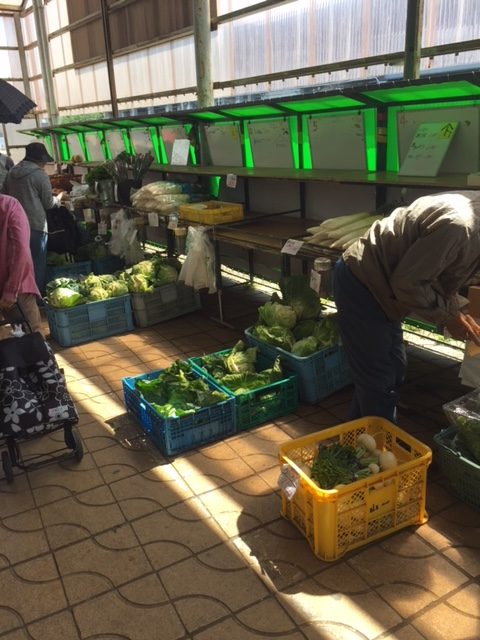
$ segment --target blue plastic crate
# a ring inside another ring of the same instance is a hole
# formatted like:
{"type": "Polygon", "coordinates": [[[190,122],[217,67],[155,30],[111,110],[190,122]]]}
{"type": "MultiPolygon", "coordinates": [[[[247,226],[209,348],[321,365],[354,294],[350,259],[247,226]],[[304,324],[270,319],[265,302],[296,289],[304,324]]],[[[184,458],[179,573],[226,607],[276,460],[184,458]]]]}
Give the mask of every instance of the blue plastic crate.
{"type": "Polygon", "coordinates": [[[62,277],[71,278],[76,278],[81,275],[89,275],[92,271],[92,261],[83,261],[81,262],[67,263],[67,264],[56,266],[47,266],[46,271],[46,280],[47,284],[52,280],[62,277]]]}
{"type": "MultiPolygon", "coordinates": [[[[162,418],[135,388],[136,380],[156,378],[164,370],[158,370],[153,372],[132,377],[122,379],[125,402],[128,411],[134,415],[148,436],[165,455],[172,456],[216,440],[226,437],[235,433],[234,413],[234,399],[230,398],[212,406],[203,408],[193,414],[176,418],[162,418]]],[[[209,386],[219,390],[219,386],[207,380],[209,386]]],[[[194,372],[198,377],[198,372],[194,372]]]]}
{"type": "Polygon", "coordinates": [[[299,399],[308,403],[315,404],[324,398],[350,384],[351,380],[344,350],[341,345],[336,345],[321,350],[307,357],[299,357],[282,349],[261,341],[251,333],[251,328],[246,328],[245,333],[246,342],[251,345],[257,346],[260,352],[272,358],[281,357],[282,365],[287,369],[296,373],[298,377],[299,399]]]}
{"type": "MultiPolygon", "coordinates": [[[[235,399],[235,420],[237,432],[245,431],[261,424],[292,413],[297,409],[298,401],[297,375],[287,373],[284,378],[273,383],[241,394],[236,395],[226,387],[222,385],[209,374],[202,366],[202,357],[196,357],[188,359],[193,369],[199,372],[202,377],[219,385],[220,389],[235,399]]],[[[260,372],[271,367],[273,363],[272,358],[258,352],[256,363],[256,370],[260,372]]],[[[229,355],[231,348],[217,353],[214,355],[229,355]]]]}
{"type": "Polygon", "coordinates": [[[96,260],[92,260],[92,269],[93,273],[97,275],[108,274],[112,274],[125,268],[125,263],[123,259],[118,256],[112,255],[104,258],[96,260]]]}
{"type": "Polygon", "coordinates": [[[480,509],[480,465],[473,461],[465,457],[453,446],[452,442],[457,433],[457,426],[452,426],[442,431],[434,436],[434,458],[438,463],[442,473],[448,482],[453,492],[463,501],[476,509],[480,509]]]}
{"type": "Polygon", "coordinates": [[[68,309],[57,309],[47,305],[47,315],[51,336],[62,346],[71,346],[130,331],[134,328],[130,294],[96,302],[92,302],[68,309]]]}

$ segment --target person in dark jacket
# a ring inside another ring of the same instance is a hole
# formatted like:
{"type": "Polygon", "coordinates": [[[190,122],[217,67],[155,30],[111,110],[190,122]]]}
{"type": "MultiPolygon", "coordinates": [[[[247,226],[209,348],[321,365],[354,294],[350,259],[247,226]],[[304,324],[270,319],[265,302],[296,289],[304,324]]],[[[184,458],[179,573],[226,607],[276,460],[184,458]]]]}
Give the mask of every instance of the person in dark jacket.
{"type": "Polygon", "coordinates": [[[46,164],[53,161],[44,144],[35,141],[25,147],[25,158],[9,171],[5,181],[4,192],[17,199],[23,207],[27,215],[30,226],[30,245],[34,267],[36,283],[40,292],[44,293],[45,289],[47,243],[48,237],[46,211],[61,204],[63,193],[53,197],[50,181],[44,169],[46,164]]]}
{"type": "Polygon", "coordinates": [[[354,391],[350,420],[374,414],[395,422],[398,389],[405,375],[406,359],[401,323],[408,316],[414,315],[428,322],[446,327],[452,337],[461,340],[469,339],[480,346],[480,326],[466,311],[457,292],[470,282],[480,269],[480,191],[460,191],[420,197],[407,207],[400,207],[387,217],[373,223],[369,231],[346,250],[335,266],[334,289],[340,332],[352,375],[354,391]]]}

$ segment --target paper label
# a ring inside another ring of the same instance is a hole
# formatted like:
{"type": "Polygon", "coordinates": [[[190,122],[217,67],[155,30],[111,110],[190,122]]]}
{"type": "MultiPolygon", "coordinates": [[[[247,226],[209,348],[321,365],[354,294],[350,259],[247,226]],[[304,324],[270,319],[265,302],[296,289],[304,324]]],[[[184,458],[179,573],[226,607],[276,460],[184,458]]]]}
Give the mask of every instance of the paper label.
{"type": "Polygon", "coordinates": [[[321,274],[316,271],[313,268],[310,273],[310,288],[314,290],[317,294],[320,292],[321,284],[321,274]]]}
{"type": "Polygon", "coordinates": [[[298,475],[289,465],[285,464],[281,467],[280,475],[278,479],[278,485],[288,500],[292,499],[297,491],[300,479],[298,475]]]}
{"type": "Polygon", "coordinates": [[[91,208],[85,208],[83,211],[84,222],[90,222],[95,221],[94,212],[91,208]]]}
{"type": "Polygon", "coordinates": [[[172,165],[187,165],[188,160],[188,156],[190,145],[190,141],[187,139],[176,139],[173,143],[171,162],[172,165]]]}
{"type": "Polygon", "coordinates": [[[178,224],[178,217],[176,216],[171,216],[169,217],[168,228],[170,230],[174,230],[177,228],[178,224]]]}
{"type": "Polygon", "coordinates": [[[148,222],[149,226],[155,227],[159,227],[159,217],[157,212],[149,212],[148,215],[148,222]]]}
{"type": "Polygon", "coordinates": [[[226,177],[226,186],[230,188],[236,188],[237,182],[237,177],[235,174],[229,173],[226,177]]]}
{"type": "Polygon", "coordinates": [[[98,234],[101,235],[106,235],[107,233],[107,226],[106,222],[100,222],[98,225],[98,234]]]}
{"type": "Polygon", "coordinates": [[[283,246],[280,253],[284,253],[292,255],[296,255],[305,242],[298,240],[292,239],[288,239],[283,246]]]}

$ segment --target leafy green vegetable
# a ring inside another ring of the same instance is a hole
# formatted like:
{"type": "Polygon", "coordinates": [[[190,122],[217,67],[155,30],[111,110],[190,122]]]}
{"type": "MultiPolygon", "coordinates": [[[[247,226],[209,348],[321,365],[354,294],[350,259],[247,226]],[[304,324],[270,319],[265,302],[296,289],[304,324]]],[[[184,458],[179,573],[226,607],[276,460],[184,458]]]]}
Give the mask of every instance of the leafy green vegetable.
{"type": "Polygon", "coordinates": [[[467,451],[471,456],[473,460],[480,464],[480,416],[476,419],[471,417],[461,416],[456,416],[456,422],[458,430],[458,439],[460,443],[467,451]]]}
{"type": "Polygon", "coordinates": [[[47,298],[49,302],[53,307],[60,308],[68,308],[73,307],[84,302],[84,298],[80,293],[76,292],[69,288],[62,287],[58,287],[52,291],[48,294],[47,298]]]}
{"type": "Polygon", "coordinates": [[[311,478],[323,489],[328,490],[332,489],[339,484],[347,484],[356,480],[356,473],[360,467],[354,448],[350,446],[342,445],[337,443],[325,445],[320,445],[312,466],[311,473],[311,478]]]}
{"type": "Polygon", "coordinates": [[[61,254],[54,252],[47,252],[46,264],[50,266],[62,266],[69,263],[68,262],[65,254],[61,254]]]}
{"type": "Polygon", "coordinates": [[[77,292],[79,291],[79,284],[77,280],[71,278],[61,277],[50,281],[46,286],[46,292],[47,296],[54,290],[61,287],[70,289],[77,292]]]}
{"type": "Polygon", "coordinates": [[[162,417],[180,417],[202,408],[216,404],[227,399],[227,395],[209,387],[205,381],[196,377],[188,363],[177,360],[169,367],[160,373],[158,377],[154,379],[137,380],[135,386],[142,395],[162,417]]]}
{"type": "Polygon", "coordinates": [[[313,335],[314,330],[316,326],[316,320],[312,319],[308,319],[300,322],[295,326],[293,330],[293,334],[296,340],[300,340],[304,338],[307,338],[313,335]]]}
{"type": "Polygon", "coordinates": [[[177,270],[172,266],[164,264],[159,264],[155,266],[151,279],[153,286],[156,287],[161,286],[167,284],[176,282],[178,275],[177,270]]]}
{"type": "Polygon", "coordinates": [[[257,347],[252,347],[245,349],[244,343],[240,339],[230,352],[224,359],[224,365],[227,371],[231,373],[236,373],[255,372],[255,363],[257,355],[257,347]]]}
{"type": "Polygon", "coordinates": [[[128,294],[129,292],[128,287],[126,283],[121,281],[115,281],[107,285],[106,289],[110,297],[116,297],[128,294]]]}
{"type": "Polygon", "coordinates": [[[149,293],[153,292],[153,288],[148,277],[140,273],[132,275],[127,281],[128,290],[132,293],[149,293]]]}
{"type": "Polygon", "coordinates": [[[293,334],[290,330],[282,326],[274,326],[268,327],[264,325],[255,325],[252,330],[253,335],[262,341],[275,346],[280,347],[287,351],[290,351],[295,341],[293,334]]]}
{"type": "Polygon", "coordinates": [[[333,316],[326,316],[319,321],[314,328],[313,335],[316,339],[320,348],[332,346],[338,343],[338,327],[336,318],[333,316]]]}
{"type": "Polygon", "coordinates": [[[296,314],[293,308],[276,302],[268,302],[258,309],[259,319],[262,324],[270,327],[277,326],[284,327],[291,330],[295,325],[297,320],[296,314]]]}
{"type": "Polygon", "coordinates": [[[109,252],[108,249],[104,243],[95,241],[79,247],[77,251],[76,256],[79,261],[94,260],[100,260],[105,258],[109,256],[109,252]]]}
{"type": "Polygon", "coordinates": [[[243,394],[258,388],[272,384],[282,379],[282,371],[279,356],[274,362],[271,368],[258,372],[246,372],[234,374],[227,374],[218,381],[231,391],[236,395],[243,394]]]}
{"type": "Polygon", "coordinates": [[[319,296],[310,286],[309,280],[306,276],[300,275],[281,277],[279,284],[282,295],[283,304],[292,307],[295,311],[298,320],[317,318],[321,311],[321,306],[319,296]]]}
{"type": "Polygon", "coordinates": [[[318,351],[318,344],[316,338],[310,335],[309,337],[298,340],[293,346],[291,350],[292,354],[301,357],[305,357],[311,355],[317,351],[318,351]]]}
{"type": "Polygon", "coordinates": [[[88,300],[91,301],[98,301],[105,300],[109,298],[109,294],[107,290],[100,286],[95,287],[91,288],[88,294],[88,300]]]}

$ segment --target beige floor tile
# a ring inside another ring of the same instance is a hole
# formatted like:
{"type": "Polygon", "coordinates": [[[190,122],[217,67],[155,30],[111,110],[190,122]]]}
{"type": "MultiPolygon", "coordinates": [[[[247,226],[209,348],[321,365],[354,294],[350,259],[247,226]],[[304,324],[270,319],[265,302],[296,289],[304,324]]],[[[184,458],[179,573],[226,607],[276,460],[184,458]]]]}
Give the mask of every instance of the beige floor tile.
{"type": "MultiPolygon", "coordinates": [[[[247,608],[236,616],[231,616],[204,631],[194,634],[193,639],[198,640],[212,640],[216,638],[228,638],[232,640],[252,640],[259,637],[268,638],[273,632],[275,638],[281,640],[300,640],[305,637],[299,632],[295,632],[295,625],[273,598],[269,598],[259,603],[247,608]]],[[[202,617],[202,611],[197,612],[202,617]]],[[[191,628],[187,624],[187,629],[191,628]]]]}
{"type": "Polygon", "coordinates": [[[33,558],[49,551],[47,540],[42,524],[39,511],[36,509],[3,519],[0,523],[0,568],[33,558]]]}
{"type": "Polygon", "coordinates": [[[62,577],[70,604],[74,604],[99,594],[151,572],[151,566],[138,541],[130,525],[122,525],[107,532],[59,550],[54,553],[60,573],[62,577]]]}
{"type": "Polygon", "coordinates": [[[7,635],[2,635],[2,640],[31,640],[31,637],[28,635],[26,630],[22,629],[17,629],[19,630],[16,630],[6,634],[7,635]]]}
{"type": "Polygon", "coordinates": [[[321,638],[325,637],[331,640],[338,637],[342,640],[347,639],[374,638],[394,627],[402,621],[401,617],[380,597],[371,590],[356,594],[345,594],[341,591],[332,593],[313,580],[306,580],[278,594],[277,599],[292,617],[298,625],[310,625],[312,631],[307,637],[315,638],[315,632],[321,638]]]}
{"type": "Polygon", "coordinates": [[[103,377],[99,375],[96,375],[91,377],[80,380],[70,382],[68,388],[71,395],[75,403],[87,400],[94,397],[110,393],[112,390],[110,386],[103,377]]]}
{"type": "MultiPolygon", "coordinates": [[[[234,570],[226,571],[222,568],[206,564],[206,555],[202,554],[201,558],[188,558],[158,572],[170,598],[175,600],[195,597],[208,598],[219,605],[216,609],[218,617],[223,617],[227,611],[236,611],[263,598],[269,593],[257,577],[249,569],[239,566],[234,570]]],[[[212,562],[217,562],[216,558],[212,558],[212,562]]],[[[234,561],[238,563],[236,556],[234,561]]],[[[194,622],[190,620],[190,625],[194,622]]]]}
{"type": "Polygon", "coordinates": [[[480,637],[480,587],[476,584],[470,584],[443,603],[439,604],[413,620],[411,624],[429,640],[475,640],[480,637]]]}
{"type": "Polygon", "coordinates": [[[117,444],[116,446],[104,448],[93,452],[93,457],[106,483],[110,483],[138,473],[147,471],[156,466],[156,463],[148,451],[143,450],[139,451],[117,444]]]}
{"type": "Polygon", "coordinates": [[[59,499],[82,493],[103,484],[103,479],[95,464],[91,455],[86,453],[80,463],[73,459],[63,463],[49,466],[36,470],[29,474],[30,484],[31,484],[36,504],[40,506],[59,499]]]}
{"type": "Polygon", "coordinates": [[[222,540],[224,535],[222,530],[198,499],[192,499],[134,521],[132,525],[147,554],[155,568],[160,568],[188,555],[199,552],[217,545],[222,540]],[[168,548],[169,554],[165,553],[168,548]]]}
{"type": "Polygon", "coordinates": [[[76,400],[76,407],[79,414],[80,424],[90,423],[94,420],[100,421],[106,421],[124,413],[126,408],[114,392],[106,394],[100,395],[90,398],[76,400]]]}
{"type": "Polygon", "coordinates": [[[244,533],[241,537],[235,538],[232,542],[241,554],[247,564],[256,572],[259,577],[276,590],[281,590],[319,571],[326,564],[316,559],[304,537],[290,524],[282,519],[259,529],[244,533]]]}
{"type": "Polygon", "coordinates": [[[380,544],[373,545],[351,558],[349,563],[364,579],[372,587],[397,611],[405,618],[413,615],[442,596],[466,582],[466,576],[445,559],[435,553],[431,547],[423,542],[419,536],[409,530],[400,533],[387,539],[380,544]]]}
{"type": "Polygon", "coordinates": [[[189,498],[193,497],[193,493],[172,465],[158,465],[149,471],[126,478],[112,483],[110,487],[119,505],[128,520],[138,518],[189,498]]]}
{"type": "MultiPolygon", "coordinates": [[[[2,608],[17,612],[23,622],[27,623],[64,609],[67,605],[64,593],[52,554],[48,554],[17,565],[13,568],[4,569],[0,574],[0,588],[2,608]]],[[[6,631],[13,626],[8,627],[9,621],[2,615],[0,619],[0,631],[6,631]]],[[[10,616],[10,626],[14,617],[10,616]]]]}
{"type": "Polygon", "coordinates": [[[176,458],[172,463],[175,468],[184,479],[196,495],[200,495],[206,492],[229,483],[252,475],[254,469],[236,457],[229,445],[224,443],[218,444],[190,455],[176,458]]]}
{"type": "Polygon", "coordinates": [[[50,544],[55,549],[80,540],[124,523],[124,518],[110,490],[105,485],[85,492],[78,496],[72,497],[48,504],[40,508],[41,514],[50,544]]]}
{"type": "Polygon", "coordinates": [[[108,423],[95,421],[90,423],[81,425],[78,429],[82,439],[85,451],[93,452],[117,444],[114,430],[108,423]]]}
{"type": "Polygon", "coordinates": [[[29,638],[33,638],[33,640],[80,640],[80,636],[77,629],[72,613],[67,610],[50,616],[42,620],[28,626],[29,638]]]}
{"type": "Polygon", "coordinates": [[[16,475],[14,483],[8,485],[4,479],[0,481],[0,517],[3,518],[32,509],[35,505],[34,499],[25,473],[21,473],[16,475]]]}
{"type": "MultiPolygon", "coordinates": [[[[159,637],[160,632],[162,640],[174,640],[184,637],[184,629],[175,611],[174,607],[170,604],[158,604],[152,607],[150,603],[143,606],[127,600],[125,596],[112,592],[103,595],[74,607],[74,615],[81,632],[83,639],[95,635],[107,638],[127,638],[131,640],[142,640],[159,637]]],[[[141,585],[137,586],[136,592],[141,592],[141,585]]]]}
{"type": "Polygon", "coordinates": [[[407,624],[400,627],[393,631],[383,638],[383,640],[425,640],[426,636],[420,633],[411,625],[407,624]]]}
{"type": "Polygon", "coordinates": [[[231,485],[227,485],[201,495],[200,499],[218,523],[229,537],[240,535],[251,529],[278,519],[279,515],[279,498],[259,476],[252,476],[239,481],[231,485]]]}
{"type": "Polygon", "coordinates": [[[279,446],[289,440],[285,433],[280,427],[273,425],[269,425],[260,427],[246,433],[240,437],[234,437],[229,440],[230,447],[235,450],[242,459],[257,473],[278,465],[278,454],[279,446]]]}

